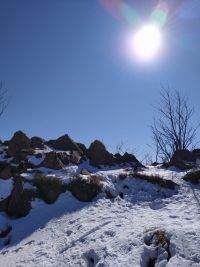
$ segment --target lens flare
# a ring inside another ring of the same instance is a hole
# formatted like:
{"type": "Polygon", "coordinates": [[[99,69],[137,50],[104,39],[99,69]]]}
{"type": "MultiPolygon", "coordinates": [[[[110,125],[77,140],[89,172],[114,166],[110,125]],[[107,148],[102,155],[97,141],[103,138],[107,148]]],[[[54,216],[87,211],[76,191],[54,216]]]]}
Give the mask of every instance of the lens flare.
{"type": "Polygon", "coordinates": [[[133,46],[135,56],[141,60],[146,61],[150,60],[155,57],[160,47],[161,41],[161,33],[159,29],[156,25],[152,24],[148,24],[150,25],[145,25],[139,29],[136,33],[133,38],[132,44],[133,46]]]}
{"type": "Polygon", "coordinates": [[[160,26],[164,26],[166,23],[168,15],[168,5],[164,2],[160,2],[152,12],[150,16],[150,21],[153,23],[155,23],[160,26]]]}

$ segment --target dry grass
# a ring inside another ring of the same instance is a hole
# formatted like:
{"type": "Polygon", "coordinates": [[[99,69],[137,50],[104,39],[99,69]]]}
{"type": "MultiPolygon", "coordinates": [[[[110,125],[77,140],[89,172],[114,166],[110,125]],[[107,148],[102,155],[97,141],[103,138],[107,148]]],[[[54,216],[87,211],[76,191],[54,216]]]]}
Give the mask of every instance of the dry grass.
{"type": "Polygon", "coordinates": [[[67,190],[67,185],[62,182],[62,180],[55,176],[46,176],[40,173],[36,173],[33,178],[32,182],[34,186],[36,186],[37,189],[39,194],[39,198],[43,199],[45,202],[50,204],[51,203],[55,202],[59,195],[67,190]]]}
{"type": "Polygon", "coordinates": [[[149,175],[141,173],[139,173],[135,172],[133,175],[134,178],[144,180],[153,184],[159,185],[161,187],[174,190],[178,185],[174,182],[170,180],[165,179],[158,175],[149,175]]]}
{"type": "Polygon", "coordinates": [[[76,175],[73,176],[71,181],[67,186],[67,190],[71,191],[72,195],[78,199],[78,200],[87,202],[90,201],[97,196],[100,191],[101,193],[102,186],[102,182],[101,184],[102,178],[102,176],[96,175],[89,175],[87,179],[83,179],[81,176],[76,174],[76,175]]]}

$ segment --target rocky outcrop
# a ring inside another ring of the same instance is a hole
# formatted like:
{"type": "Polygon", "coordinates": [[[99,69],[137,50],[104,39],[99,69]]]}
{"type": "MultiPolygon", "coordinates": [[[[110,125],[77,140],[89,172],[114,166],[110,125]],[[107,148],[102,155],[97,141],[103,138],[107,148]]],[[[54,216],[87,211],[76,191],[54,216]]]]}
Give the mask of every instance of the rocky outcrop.
{"type": "Polygon", "coordinates": [[[173,155],[169,163],[170,166],[174,166],[182,170],[184,170],[189,169],[193,167],[196,161],[196,157],[193,153],[188,150],[183,150],[179,151],[176,151],[173,155]]]}
{"type": "Polygon", "coordinates": [[[104,144],[98,140],[95,140],[90,146],[86,153],[87,157],[89,160],[91,165],[95,166],[104,165],[108,165],[110,166],[116,164],[122,164],[126,163],[137,164],[138,168],[140,166],[142,166],[135,156],[126,152],[123,156],[118,153],[114,155],[106,150],[106,148],[104,144]]]}
{"type": "Polygon", "coordinates": [[[76,165],[78,165],[80,163],[82,156],[79,151],[72,151],[70,158],[70,162],[76,165]]]}
{"type": "Polygon", "coordinates": [[[30,149],[30,146],[31,142],[29,138],[21,131],[17,131],[19,132],[16,132],[10,141],[9,140],[8,150],[7,152],[9,156],[18,156],[20,152],[24,149],[30,149]]]}
{"type": "Polygon", "coordinates": [[[81,177],[76,178],[72,180],[72,181],[68,186],[68,190],[71,191],[72,195],[78,199],[80,201],[86,202],[91,201],[97,196],[100,191],[101,193],[102,185],[99,178],[95,176],[91,177],[88,177],[88,179],[81,179],[81,177]]]}
{"type": "Polygon", "coordinates": [[[95,140],[90,146],[86,154],[89,160],[91,165],[95,166],[104,165],[112,165],[115,163],[113,154],[109,153],[106,149],[105,145],[101,142],[99,140],[95,140]]]}
{"type": "Polygon", "coordinates": [[[58,170],[63,168],[64,166],[64,164],[63,164],[62,160],[56,152],[52,151],[52,152],[47,153],[45,159],[41,162],[40,167],[42,167],[58,170]]]}
{"type": "Polygon", "coordinates": [[[35,136],[33,137],[32,137],[30,141],[31,141],[30,147],[31,146],[33,148],[35,148],[44,149],[45,145],[44,142],[45,142],[42,138],[35,136]]]}
{"type": "Polygon", "coordinates": [[[5,180],[10,178],[11,176],[12,178],[12,170],[9,164],[5,162],[0,162],[0,179],[4,179],[5,180]]]}
{"type": "Polygon", "coordinates": [[[13,216],[17,217],[21,217],[27,215],[29,212],[31,208],[30,200],[29,199],[25,197],[25,191],[23,188],[23,182],[21,177],[16,177],[15,180],[12,192],[10,197],[9,198],[9,202],[7,206],[7,211],[6,209],[7,214],[13,216]]]}
{"type": "Polygon", "coordinates": [[[137,162],[138,166],[141,165],[137,159],[133,154],[128,154],[130,153],[125,152],[124,155],[120,155],[119,153],[115,154],[115,159],[117,160],[115,160],[117,164],[132,163],[136,164],[137,162]]]}
{"type": "Polygon", "coordinates": [[[82,152],[78,145],[67,135],[64,135],[55,140],[51,140],[46,142],[46,144],[50,146],[55,149],[59,150],[70,151],[79,151],[81,154],[82,152]]]}

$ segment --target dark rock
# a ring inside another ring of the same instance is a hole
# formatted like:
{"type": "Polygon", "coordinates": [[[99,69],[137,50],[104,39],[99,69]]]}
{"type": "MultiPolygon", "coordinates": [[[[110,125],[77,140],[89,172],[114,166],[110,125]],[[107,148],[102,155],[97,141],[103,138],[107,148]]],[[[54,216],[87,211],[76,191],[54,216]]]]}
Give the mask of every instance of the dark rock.
{"type": "Polygon", "coordinates": [[[120,192],[119,194],[120,198],[122,198],[123,200],[124,196],[123,192],[120,192]]]}
{"type": "Polygon", "coordinates": [[[82,157],[79,151],[72,151],[70,160],[71,162],[72,163],[78,165],[79,164],[82,157]]]}
{"type": "Polygon", "coordinates": [[[0,238],[4,238],[11,232],[12,228],[12,226],[8,224],[6,225],[5,225],[3,230],[0,231],[0,238]]]}
{"type": "Polygon", "coordinates": [[[196,185],[200,183],[200,170],[195,170],[197,171],[192,171],[187,173],[183,178],[184,180],[191,183],[196,185]]]}
{"type": "Polygon", "coordinates": [[[51,140],[46,142],[46,144],[50,146],[55,149],[69,151],[79,151],[81,154],[82,152],[78,145],[67,135],[64,135],[55,140],[51,140]]]}
{"type": "Polygon", "coordinates": [[[0,200],[0,212],[7,212],[7,208],[10,200],[10,197],[8,197],[2,200],[0,200]]]}
{"type": "Polygon", "coordinates": [[[91,201],[97,196],[100,191],[101,193],[102,185],[99,179],[97,179],[94,177],[89,177],[87,180],[79,178],[76,178],[72,180],[72,181],[68,186],[68,190],[71,191],[72,195],[78,199],[78,200],[86,202],[91,201]]]}
{"type": "Polygon", "coordinates": [[[0,179],[4,179],[5,180],[10,178],[11,176],[12,178],[12,172],[11,168],[9,164],[5,164],[5,166],[1,169],[2,166],[0,166],[0,179]]]}
{"type": "Polygon", "coordinates": [[[200,158],[200,149],[195,149],[191,152],[194,154],[195,158],[200,158]]]}
{"type": "Polygon", "coordinates": [[[10,141],[9,140],[5,140],[3,143],[4,146],[8,146],[10,141]]]}
{"type": "Polygon", "coordinates": [[[57,152],[57,155],[64,165],[68,165],[70,162],[70,156],[65,152],[57,152]]]}
{"type": "Polygon", "coordinates": [[[196,159],[195,155],[191,152],[187,150],[182,150],[180,151],[176,151],[172,157],[169,163],[170,166],[174,166],[182,170],[184,170],[189,169],[193,167],[196,161],[196,159]]]}
{"type": "Polygon", "coordinates": [[[85,145],[81,143],[77,143],[78,146],[83,153],[85,156],[87,152],[87,149],[85,145]]]}
{"type": "Polygon", "coordinates": [[[40,153],[38,153],[34,155],[36,156],[34,157],[38,158],[42,158],[42,154],[40,153]]]}
{"type": "Polygon", "coordinates": [[[43,148],[45,147],[44,140],[42,138],[35,136],[31,138],[31,142],[30,146],[33,148],[45,149],[43,148]]]}
{"type": "Polygon", "coordinates": [[[105,145],[101,142],[99,140],[95,140],[90,146],[87,152],[87,156],[89,160],[91,165],[95,166],[104,165],[112,165],[115,163],[113,155],[107,151],[105,145]]]}
{"type": "Polygon", "coordinates": [[[30,144],[31,144],[30,140],[23,132],[19,131],[18,132],[17,131],[9,142],[8,149],[8,151],[7,152],[9,156],[18,156],[19,152],[21,152],[22,149],[30,149],[30,144]]]}
{"type": "Polygon", "coordinates": [[[58,170],[63,168],[64,166],[64,165],[59,157],[56,152],[52,151],[52,152],[47,153],[45,159],[41,162],[40,167],[42,167],[58,170]]]}
{"type": "Polygon", "coordinates": [[[106,192],[106,198],[109,199],[113,199],[114,197],[110,191],[106,191],[105,194],[106,192]]]}
{"type": "Polygon", "coordinates": [[[115,160],[117,164],[131,163],[135,163],[133,164],[137,163],[138,167],[139,167],[140,164],[142,166],[137,159],[133,154],[130,154],[126,152],[125,151],[124,155],[120,155],[119,153],[115,154],[115,156],[116,160],[115,160]]]}
{"type": "Polygon", "coordinates": [[[15,180],[13,188],[8,205],[7,210],[7,214],[13,216],[17,217],[21,217],[26,216],[29,212],[31,208],[30,200],[26,199],[24,194],[22,178],[21,177],[17,177],[15,180]]]}

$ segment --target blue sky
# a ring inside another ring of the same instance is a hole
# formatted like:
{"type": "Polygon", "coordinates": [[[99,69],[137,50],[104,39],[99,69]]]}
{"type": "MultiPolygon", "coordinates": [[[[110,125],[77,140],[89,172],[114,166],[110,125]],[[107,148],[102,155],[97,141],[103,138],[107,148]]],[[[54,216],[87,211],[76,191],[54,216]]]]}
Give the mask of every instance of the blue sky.
{"type": "MultiPolygon", "coordinates": [[[[55,138],[67,133],[74,139],[87,145],[95,139],[100,139],[112,150],[122,141],[129,150],[136,149],[140,151],[147,149],[146,145],[151,143],[151,134],[150,125],[155,114],[153,107],[159,100],[160,84],[169,85],[186,93],[196,109],[195,121],[199,119],[200,79],[200,17],[198,13],[192,14],[196,9],[187,9],[190,13],[185,12],[177,6],[171,6],[170,14],[168,24],[163,30],[165,34],[165,48],[162,55],[150,64],[141,64],[135,61],[129,62],[123,54],[122,47],[123,39],[130,27],[122,21],[115,18],[108,12],[96,0],[0,0],[0,79],[4,81],[11,97],[9,106],[1,118],[1,139],[9,139],[16,130],[22,130],[29,136],[37,135],[47,139],[55,138]]],[[[140,16],[148,14],[156,1],[149,1],[145,8],[140,8],[140,16]]],[[[132,1],[132,5],[137,8],[137,1],[132,1]]],[[[199,1],[190,0],[195,4],[199,1]]],[[[144,6],[148,1],[142,1],[144,6]]],[[[188,1],[182,1],[186,5],[188,1]]],[[[168,1],[171,5],[173,1],[168,1]]]]}

